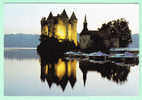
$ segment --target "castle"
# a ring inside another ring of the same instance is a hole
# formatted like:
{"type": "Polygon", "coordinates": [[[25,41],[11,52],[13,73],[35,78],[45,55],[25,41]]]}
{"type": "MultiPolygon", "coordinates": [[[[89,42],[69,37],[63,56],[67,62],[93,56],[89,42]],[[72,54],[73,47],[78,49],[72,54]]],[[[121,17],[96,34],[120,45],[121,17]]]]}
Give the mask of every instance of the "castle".
{"type": "Polygon", "coordinates": [[[58,40],[63,41],[61,40],[66,40],[66,39],[70,41],[73,41],[77,47],[77,19],[75,14],[74,11],[69,19],[68,15],[66,13],[65,8],[62,13],[57,15],[58,16],[53,16],[52,12],[51,11],[47,19],[45,18],[47,17],[43,17],[41,20],[41,34],[44,35],[51,37],[56,37],[58,40]]]}

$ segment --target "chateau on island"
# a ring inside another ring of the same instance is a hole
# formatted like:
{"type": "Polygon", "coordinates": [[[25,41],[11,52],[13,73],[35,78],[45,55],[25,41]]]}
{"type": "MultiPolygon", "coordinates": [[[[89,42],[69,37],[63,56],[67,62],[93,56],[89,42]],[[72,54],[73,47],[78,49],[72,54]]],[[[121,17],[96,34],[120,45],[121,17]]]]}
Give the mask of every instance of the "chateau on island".
{"type": "MultiPolygon", "coordinates": [[[[97,29],[98,30],[89,30],[87,24],[87,19],[85,15],[85,17],[83,25],[83,28],[79,36],[79,42],[78,44],[77,37],[77,21],[78,21],[74,12],[72,14],[70,18],[68,16],[65,10],[65,8],[61,14],[57,14],[57,16],[53,16],[52,11],[47,18],[45,17],[44,16],[41,20],[41,35],[49,37],[53,37],[56,38],[59,44],[61,43],[62,47],[60,45],[59,47],[67,51],[70,50],[75,50],[74,48],[76,47],[83,51],[87,51],[92,52],[100,50],[105,50],[105,51],[111,48],[127,47],[127,46],[131,41],[131,31],[128,26],[128,24],[126,20],[122,18],[117,20],[110,21],[107,23],[102,24],[102,27],[97,29]]],[[[49,43],[53,45],[52,43],[56,41],[51,41],[53,42],[49,43]]],[[[56,44],[58,43],[53,43],[56,44]]],[[[62,49],[61,51],[63,51],[62,49]]]]}
{"type": "Polygon", "coordinates": [[[69,19],[68,15],[66,13],[65,8],[61,14],[57,14],[57,16],[53,16],[52,12],[51,11],[48,17],[49,18],[43,17],[41,20],[41,33],[42,35],[46,35],[50,37],[55,37],[59,40],[64,40],[66,39],[70,41],[73,41],[77,47],[77,19],[75,14],[74,11],[69,19]]]}

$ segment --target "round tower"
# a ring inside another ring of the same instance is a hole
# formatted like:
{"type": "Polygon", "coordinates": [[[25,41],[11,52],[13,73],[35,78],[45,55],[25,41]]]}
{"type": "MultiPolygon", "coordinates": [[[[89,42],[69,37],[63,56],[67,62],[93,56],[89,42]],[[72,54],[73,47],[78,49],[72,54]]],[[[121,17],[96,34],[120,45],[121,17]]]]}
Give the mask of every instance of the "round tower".
{"type": "Polygon", "coordinates": [[[74,12],[73,12],[70,19],[71,27],[71,41],[72,39],[77,47],[77,19],[74,12]]]}

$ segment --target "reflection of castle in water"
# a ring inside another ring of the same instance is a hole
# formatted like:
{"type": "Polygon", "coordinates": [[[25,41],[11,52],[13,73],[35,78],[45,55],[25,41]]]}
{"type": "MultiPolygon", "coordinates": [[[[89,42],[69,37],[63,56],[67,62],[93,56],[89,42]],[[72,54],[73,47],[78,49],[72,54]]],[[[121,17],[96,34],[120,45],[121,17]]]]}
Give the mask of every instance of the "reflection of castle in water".
{"type": "MultiPolygon", "coordinates": [[[[60,58],[54,59],[41,58],[41,75],[40,77],[42,82],[48,81],[47,82],[50,89],[52,85],[52,84],[56,84],[57,86],[61,86],[62,90],[64,91],[66,87],[68,82],[69,82],[72,88],[73,88],[76,82],[76,74],[77,60],[64,60],[60,58]]],[[[130,66],[120,66],[113,63],[107,63],[101,64],[93,63],[82,61],[79,62],[79,67],[83,74],[83,78],[84,86],[85,86],[87,78],[87,72],[92,71],[99,72],[103,78],[108,78],[106,79],[111,80],[116,83],[121,83],[119,84],[126,82],[127,80],[128,75],[130,71],[130,66]]],[[[94,81],[96,80],[91,80],[94,81]]]]}
{"type": "Polygon", "coordinates": [[[49,86],[50,89],[53,83],[55,83],[57,85],[61,86],[61,87],[64,92],[64,88],[65,89],[68,82],[70,83],[72,88],[74,87],[76,80],[76,66],[77,62],[76,60],[68,61],[64,61],[60,58],[57,63],[50,63],[42,64],[44,62],[41,62],[41,80],[41,81],[45,82],[46,80],[49,86]]]}
{"type": "Polygon", "coordinates": [[[80,62],[79,65],[80,68],[83,73],[84,86],[86,84],[87,74],[88,71],[95,71],[100,73],[103,78],[107,78],[108,80],[112,80],[114,82],[118,83],[122,83],[128,80],[127,79],[127,78],[130,71],[130,66],[120,66],[113,63],[108,62],[108,63],[101,64],[97,64],[96,62],[96,64],[88,62],[80,62]]]}

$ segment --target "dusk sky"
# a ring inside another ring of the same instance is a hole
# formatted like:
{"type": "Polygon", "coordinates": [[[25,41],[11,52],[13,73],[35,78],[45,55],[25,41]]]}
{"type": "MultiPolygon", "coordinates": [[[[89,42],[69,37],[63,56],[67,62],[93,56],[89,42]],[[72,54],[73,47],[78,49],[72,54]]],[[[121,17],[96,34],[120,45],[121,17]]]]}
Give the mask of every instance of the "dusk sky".
{"type": "Polygon", "coordinates": [[[71,15],[73,11],[74,11],[78,20],[77,28],[77,32],[80,33],[83,27],[84,16],[86,15],[87,16],[88,28],[90,30],[95,30],[100,27],[103,23],[120,18],[124,18],[129,22],[129,26],[132,31],[132,33],[139,33],[139,5],[137,4],[30,4],[27,3],[23,4],[5,4],[4,13],[4,30],[5,34],[16,33],[35,34],[40,34],[41,27],[40,25],[40,21],[42,17],[48,17],[48,16],[50,12],[51,11],[55,17],[58,13],[61,14],[64,8],[67,12],[69,19],[71,15]]]}

